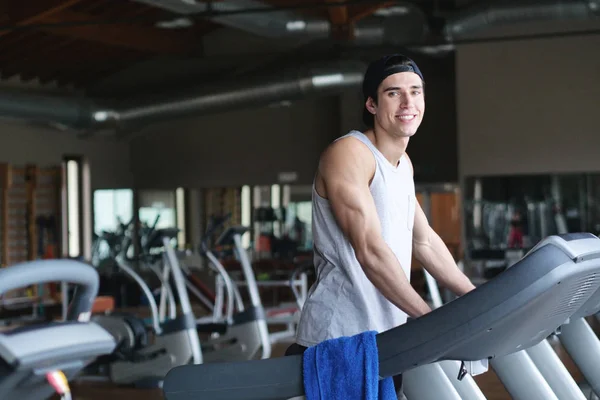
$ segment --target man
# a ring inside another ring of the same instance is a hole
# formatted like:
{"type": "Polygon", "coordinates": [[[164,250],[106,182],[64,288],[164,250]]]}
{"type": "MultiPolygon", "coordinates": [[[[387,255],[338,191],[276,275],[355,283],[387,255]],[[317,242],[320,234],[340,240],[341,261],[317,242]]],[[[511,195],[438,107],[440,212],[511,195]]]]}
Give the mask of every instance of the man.
{"type": "MultiPolygon", "coordinates": [[[[390,55],[370,63],[363,82],[364,105],[363,120],[371,128],[364,132],[353,131],[333,142],[322,154],[313,185],[313,224],[314,260],[317,276],[302,311],[295,343],[288,350],[287,355],[301,353],[307,348],[328,339],[358,334],[370,330],[381,332],[405,323],[408,316],[416,318],[432,310],[409,283],[412,254],[438,282],[460,296],[475,288],[459,269],[444,243],[429,225],[424,213],[416,200],[412,165],[406,150],[409,140],[417,131],[425,111],[423,76],[414,61],[402,55],[390,55]]],[[[399,398],[403,398],[400,376],[394,378],[399,398]]]]}

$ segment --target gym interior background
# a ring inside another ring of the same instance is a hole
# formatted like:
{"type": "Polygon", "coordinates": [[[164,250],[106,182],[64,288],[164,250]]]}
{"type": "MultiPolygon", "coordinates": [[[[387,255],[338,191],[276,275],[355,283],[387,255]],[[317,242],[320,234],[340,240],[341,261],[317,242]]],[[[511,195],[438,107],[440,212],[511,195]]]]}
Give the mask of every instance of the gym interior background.
{"type": "MultiPolygon", "coordinates": [[[[148,231],[177,228],[170,238],[185,264],[215,291],[215,278],[200,250],[211,216],[231,215],[225,226],[243,225],[250,229],[241,238],[260,281],[288,282],[291,271],[311,258],[311,184],[320,153],[331,141],[352,129],[362,129],[360,85],[366,62],[387,52],[402,52],[416,59],[426,78],[426,113],[421,127],[409,145],[419,200],[433,225],[473,280],[482,283],[505,269],[542,238],[558,232],[600,232],[600,136],[596,110],[600,96],[600,4],[596,1],[545,1],[425,0],[397,1],[338,0],[327,1],[255,0],[186,1],[182,0],[34,0],[26,4],[3,0],[0,30],[0,168],[1,178],[0,249],[2,267],[31,259],[69,257],[88,261],[105,273],[100,295],[113,299],[106,306],[147,316],[147,305],[140,290],[112,266],[125,236],[132,239],[125,256],[136,265],[141,256],[161,251],[146,242],[148,231]]],[[[1,312],[7,325],[51,316],[60,303],[60,289],[30,288],[3,295],[1,312]]],[[[160,398],[160,391],[94,383],[78,383],[74,389],[81,399],[104,398],[109,391],[114,398],[160,398]]],[[[258,286],[265,307],[294,303],[294,295],[288,286],[258,286]]],[[[489,399],[510,398],[491,372],[477,379],[489,399]]],[[[413,263],[412,285],[429,301],[433,300],[420,265],[413,263]]],[[[237,269],[228,249],[216,249],[227,268],[237,269]]],[[[578,380],[583,378],[558,345],[556,349],[578,380]]],[[[272,356],[282,355],[276,345],[272,356]]]]}

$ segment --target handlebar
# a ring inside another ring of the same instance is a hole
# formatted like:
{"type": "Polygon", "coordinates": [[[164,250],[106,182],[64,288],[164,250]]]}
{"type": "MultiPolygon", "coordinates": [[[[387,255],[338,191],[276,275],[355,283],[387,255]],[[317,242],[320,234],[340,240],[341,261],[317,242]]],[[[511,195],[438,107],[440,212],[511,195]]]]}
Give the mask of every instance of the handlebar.
{"type": "Polygon", "coordinates": [[[232,214],[233,213],[229,212],[221,217],[215,216],[217,215],[212,215],[209,217],[209,221],[203,238],[201,242],[201,248],[202,252],[208,251],[208,246],[207,242],[212,234],[219,228],[222,226],[231,218],[232,214]]]}
{"type": "Polygon", "coordinates": [[[0,295],[12,290],[36,284],[62,281],[77,284],[77,289],[67,314],[67,320],[78,321],[85,321],[89,320],[94,300],[98,294],[99,286],[99,276],[96,270],[91,266],[80,261],[61,259],[39,260],[21,263],[0,269],[0,295]]]}
{"type": "Polygon", "coordinates": [[[154,233],[156,229],[156,227],[160,219],[161,213],[157,214],[157,215],[153,224],[149,229],[149,230],[146,235],[148,237],[146,238],[151,238],[154,233]]]}

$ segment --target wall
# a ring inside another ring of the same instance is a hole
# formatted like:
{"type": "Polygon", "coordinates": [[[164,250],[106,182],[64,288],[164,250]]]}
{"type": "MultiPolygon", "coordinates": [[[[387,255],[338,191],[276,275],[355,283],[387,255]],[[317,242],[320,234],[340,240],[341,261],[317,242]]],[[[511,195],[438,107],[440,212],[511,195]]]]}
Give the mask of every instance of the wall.
{"type": "Polygon", "coordinates": [[[240,110],[159,124],[146,128],[131,141],[131,158],[137,186],[141,188],[173,188],[178,186],[192,188],[270,184],[278,182],[278,172],[293,171],[297,173],[299,183],[311,183],[320,153],[330,141],[339,135],[339,105],[336,96],[316,99],[309,99],[297,102],[288,107],[277,107],[240,110]]]}
{"type": "Polygon", "coordinates": [[[460,171],[462,175],[481,175],[600,171],[600,130],[597,117],[600,94],[600,35],[589,35],[518,41],[509,41],[463,45],[458,48],[456,61],[460,171]]]}
{"type": "Polygon", "coordinates": [[[422,123],[416,135],[411,138],[407,151],[414,166],[416,183],[449,182],[458,182],[458,172],[456,102],[455,62],[453,53],[448,55],[433,57],[413,56],[424,76],[425,82],[425,96],[426,108],[422,123]]]}
{"type": "Polygon", "coordinates": [[[16,122],[0,121],[0,130],[2,134],[0,138],[0,161],[20,165],[32,163],[42,166],[59,165],[64,155],[83,155],[90,161],[92,189],[117,188],[128,188],[133,186],[133,176],[130,170],[129,155],[129,145],[125,142],[112,142],[102,138],[82,139],[77,139],[73,134],[39,126],[28,125],[16,122]]]}
{"type": "MultiPolygon", "coordinates": [[[[132,141],[132,161],[136,182],[141,188],[172,188],[178,186],[194,188],[217,186],[237,186],[245,184],[271,184],[277,182],[277,172],[294,171],[299,175],[296,184],[311,184],[320,153],[332,140],[352,129],[363,129],[361,118],[363,105],[359,87],[337,96],[306,99],[295,103],[290,107],[247,109],[154,125],[143,129],[132,141]]],[[[409,153],[415,167],[416,179],[421,182],[456,182],[458,178],[455,101],[454,60],[452,55],[433,58],[414,56],[425,76],[427,108],[422,126],[409,145],[409,153]]]]}

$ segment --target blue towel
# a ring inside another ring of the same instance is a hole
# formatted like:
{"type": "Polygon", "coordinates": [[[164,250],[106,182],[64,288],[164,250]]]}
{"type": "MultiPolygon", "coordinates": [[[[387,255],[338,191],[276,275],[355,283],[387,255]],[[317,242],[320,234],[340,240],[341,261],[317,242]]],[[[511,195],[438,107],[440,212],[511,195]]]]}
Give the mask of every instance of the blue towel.
{"type": "Polygon", "coordinates": [[[393,379],[389,377],[383,380],[379,381],[379,363],[375,335],[376,331],[369,331],[350,337],[342,337],[328,340],[305,350],[303,357],[303,377],[306,400],[397,400],[393,379]]]}

